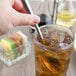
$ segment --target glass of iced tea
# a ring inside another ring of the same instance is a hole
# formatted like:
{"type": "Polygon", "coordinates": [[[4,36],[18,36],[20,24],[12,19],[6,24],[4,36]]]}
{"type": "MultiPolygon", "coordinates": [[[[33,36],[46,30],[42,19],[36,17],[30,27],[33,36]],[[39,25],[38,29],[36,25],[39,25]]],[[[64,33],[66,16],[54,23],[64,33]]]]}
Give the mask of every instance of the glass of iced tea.
{"type": "Polygon", "coordinates": [[[70,59],[73,49],[74,36],[70,29],[66,27],[62,26],[52,25],[46,25],[44,26],[43,26],[40,28],[42,32],[44,39],[45,40],[41,40],[37,32],[35,32],[34,44],[35,52],[35,58],[36,72],[36,76],[66,76],[67,71],[70,59]],[[46,42],[43,42],[44,41],[46,42]]]}

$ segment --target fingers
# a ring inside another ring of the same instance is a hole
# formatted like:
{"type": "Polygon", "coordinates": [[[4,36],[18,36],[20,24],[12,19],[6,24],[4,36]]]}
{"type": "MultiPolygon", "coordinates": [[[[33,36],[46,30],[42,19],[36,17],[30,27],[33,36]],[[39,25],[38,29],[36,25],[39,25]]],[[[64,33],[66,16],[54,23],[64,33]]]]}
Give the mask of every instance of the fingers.
{"type": "Polygon", "coordinates": [[[20,11],[19,10],[23,9],[23,6],[21,0],[14,0],[14,2],[13,6],[16,10],[20,11]]]}
{"type": "Polygon", "coordinates": [[[14,26],[21,25],[34,25],[40,22],[40,18],[38,16],[34,15],[26,14],[17,12],[19,11],[22,12],[26,12],[26,11],[22,3],[22,0],[14,0],[14,5],[13,3],[14,9],[17,9],[12,11],[14,12],[12,12],[14,16],[13,21],[14,26]]]}
{"type": "Polygon", "coordinates": [[[9,0],[12,6],[14,5],[14,1],[16,0],[9,0]]]}
{"type": "Polygon", "coordinates": [[[14,4],[12,0],[13,6],[13,8],[17,11],[24,13],[28,13],[26,9],[25,9],[23,5],[22,0],[14,0],[14,4]]]}
{"type": "Polygon", "coordinates": [[[13,22],[15,26],[20,25],[34,25],[40,22],[40,18],[38,16],[34,15],[26,14],[20,13],[15,11],[14,13],[15,17],[13,21],[15,22],[13,22]]]}
{"type": "Polygon", "coordinates": [[[13,29],[14,28],[13,25],[9,22],[7,21],[0,22],[0,35],[2,35],[13,29]],[[3,23],[4,22],[4,23],[3,23]]]}

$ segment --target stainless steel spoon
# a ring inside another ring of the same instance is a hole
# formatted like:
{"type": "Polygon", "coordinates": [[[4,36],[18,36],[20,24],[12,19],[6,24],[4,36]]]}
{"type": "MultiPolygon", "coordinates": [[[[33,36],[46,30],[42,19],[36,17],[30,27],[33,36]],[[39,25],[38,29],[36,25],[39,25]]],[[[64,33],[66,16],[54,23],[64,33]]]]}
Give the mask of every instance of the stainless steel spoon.
{"type": "MultiPolygon", "coordinates": [[[[28,12],[33,15],[33,12],[28,1],[29,0],[22,0],[23,3],[28,12]]],[[[41,39],[43,40],[43,36],[41,31],[37,23],[35,26],[35,27],[41,39]]]]}

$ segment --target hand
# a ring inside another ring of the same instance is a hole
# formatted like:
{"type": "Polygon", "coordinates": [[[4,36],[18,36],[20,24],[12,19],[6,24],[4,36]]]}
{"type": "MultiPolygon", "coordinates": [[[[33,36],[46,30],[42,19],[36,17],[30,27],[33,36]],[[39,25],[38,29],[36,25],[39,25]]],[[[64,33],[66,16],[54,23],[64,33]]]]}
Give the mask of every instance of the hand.
{"type": "Polygon", "coordinates": [[[24,7],[23,9],[23,5],[21,1],[22,0],[1,0],[0,3],[0,34],[3,34],[14,28],[15,26],[26,25],[34,25],[40,22],[40,18],[39,17],[35,15],[25,14],[26,11],[24,7]]]}

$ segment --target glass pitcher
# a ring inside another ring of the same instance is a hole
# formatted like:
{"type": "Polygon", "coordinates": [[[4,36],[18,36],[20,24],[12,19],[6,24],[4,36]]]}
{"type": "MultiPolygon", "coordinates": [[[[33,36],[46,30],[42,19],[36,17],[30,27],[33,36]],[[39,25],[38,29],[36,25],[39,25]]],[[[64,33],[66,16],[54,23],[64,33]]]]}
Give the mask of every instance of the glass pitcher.
{"type": "Polygon", "coordinates": [[[69,27],[73,26],[74,22],[74,20],[76,17],[75,13],[76,15],[76,13],[72,0],[62,0],[59,5],[58,9],[57,20],[56,24],[61,25],[63,25],[69,27]]]}

